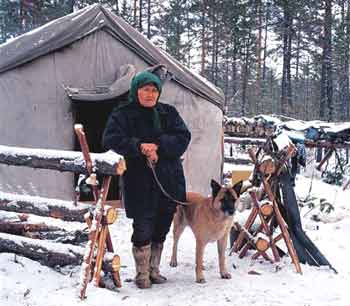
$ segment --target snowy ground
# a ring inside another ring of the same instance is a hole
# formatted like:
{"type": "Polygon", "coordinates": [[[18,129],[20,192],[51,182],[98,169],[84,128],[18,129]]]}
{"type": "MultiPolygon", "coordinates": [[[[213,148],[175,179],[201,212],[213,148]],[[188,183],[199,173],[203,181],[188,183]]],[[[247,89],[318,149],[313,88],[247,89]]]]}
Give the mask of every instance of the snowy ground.
{"type": "MultiPolygon", "coordinates": [[[[161,285],[154,285],[150,290],[138,290],[132,282],[127,282],[134,277],[134,267],[131,252],[130,236],[131,232],[131,222],[122,214],[111,230],[116,251],[121,257],[122,262],[121,277],[124,285],[119,291],[97,288],[92,285],[88,287],[86,300],[79,301],[78,294],[79,267],[62,269],[59,273],[34,261],[11,254],[0,254],[0,306],[28,306],[123,305],[248,305],[271,306],[279,305],[294,306],[350,306],[349,282],[350,278],[350,246],[348,242],[350,231],[350,206],[349,201],[350,191],[343,192],[333,186],[314,180],[311,193],[319,197],[324,197],[335,206],[336,210],[324,218],[325,222],[316,223],[310,220],[311,213],[307,214],[304,221],[304,227],[310,237],[338,271],[337,275],[325,267],[319,268],[302,265],[303,275],[297,274],[289,258],[284,258],[278,266],[262,261],[252,262],[248,256],[241,260],[235,255],[226,258],[232,275],[232,280],[219,279],[216,244],[212,244],[207,247],[205,255],[205,268],[206,284],[195,284],[194,263],[194,252],[195,242],[191,232],[188,228],[181,238],[179,246],[179,266],[173,269],[168,265],[171,254],[172,234],[168,234],[162,264],[162,273],[168,277],[168,283],[161,285]],[[259,274],[249,274],[252,270],[259,274]],[[237,268],[233,270],[233,263],[237,268]]],[[[299,197],[304,197],[309,193],[310,179],[299,176],[297,182],[297,192],[299,197]]],[[[301,216],[307,212],[302,210],[301,216]]]]}

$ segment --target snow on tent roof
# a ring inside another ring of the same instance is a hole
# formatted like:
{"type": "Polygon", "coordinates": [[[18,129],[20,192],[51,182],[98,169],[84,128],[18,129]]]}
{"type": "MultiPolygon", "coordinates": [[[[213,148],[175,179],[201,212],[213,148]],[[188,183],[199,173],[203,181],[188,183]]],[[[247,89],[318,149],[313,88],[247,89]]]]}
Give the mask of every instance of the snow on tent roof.
{"type": "Polygon", "coordinates": [[[98,30],[104,30],[126,46],[140,57],[151,66],[159,64],[164,64],[173,75],[173,79],[184,87],[216,105],[221,108],[224,100],[224,96],[221,90],[196,75],[173,58],[153,45],[149,40],[122,19],[109,11],[99,4],[94,4],[83,9],[50,22],[30,32],[24,34],[1,45],[0,46],[0,73],[7,71],[33,60],[41,56],[62,48],[98,30]]]}

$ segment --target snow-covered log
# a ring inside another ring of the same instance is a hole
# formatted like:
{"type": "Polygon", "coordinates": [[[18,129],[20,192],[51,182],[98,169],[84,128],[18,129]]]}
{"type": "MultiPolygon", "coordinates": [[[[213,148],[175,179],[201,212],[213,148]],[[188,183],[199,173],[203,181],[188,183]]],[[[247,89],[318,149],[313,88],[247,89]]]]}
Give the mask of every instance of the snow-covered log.
{"type": "MultiPolygon", "coordinates": [[[[70,172],[88,174],[82,152],[58,150],[38,149],[23,148],[6,146],[0,145],[0,163],[15,166],[24,166],[33,168],[50,169],[65,172],[70,172]]],[[[104,153],[92,153],[91,156],[93,167],[96,173],[107,175],[120,175],[126,170],[125,162],[122,156],[112,151],[109,151],[104,153]]]]}
{"type": "Polygon", "coordinates": [[[0,232],[23,236],[30,238],[45,240],[54,240],[57,242],[74,244],[75,245],[80,244],[88,240],[88,235],[87,231],[76,230],[72,231],[67,231],[66,229],[55,226],[49,225],[42,222],[40,223],[35,223],[26,221],[24,222],[0,222],[0,232]]]}
{"type": "Polygon", "coordinates": [[[41,216],[45,216],[63,219],[61,220],[84,222],[84,214],[88,212],[91,207],[91,205],[80,203],[76,206],[74,205],[73,201],[67,201],[31,196],[21,195],[17,195],[6,193],[0,192],[0,210],[10,211],[24,213],[28,213],[35,214],[41,216]]]}
{"type": "MultiPolygon", "coordinates": [[[[321,140],[315,141],[305,139],[304,138],[303,143],[307,148],[319,148],[346,149],[350,149],[350,142],[346,142],[344,141],[340,142],[332,141],[321,140]]],[[[263,146],[266,142],[266,138],[240,137],[229,137],[225,136],[224,138],[224,142],[233,144],[242,145],[263,146]]]]}
{"type": "MultiPolygon", "coordinates": [[[[81,265],[83,258],[85,249],[82,247],[65,244],[33,239],[4,233],[0,233],[0,253],[4,252],[13,253],[38,261],[43,265],[51,267],[71,265],[81,265]]],[[[114,255],[108,252],[104,257],[103,266],[103,271],[112,272],[112,260],[114,255]]]]}
{"type": "Polygon", "coordinates": [[[247,158],[246,159],[242,158],[231,157],[225,156],[224,158],[224,162],[227,163],[237,164],[242,165],[253,165],[253,161],[252,163],[251,159],[247,158]]]}

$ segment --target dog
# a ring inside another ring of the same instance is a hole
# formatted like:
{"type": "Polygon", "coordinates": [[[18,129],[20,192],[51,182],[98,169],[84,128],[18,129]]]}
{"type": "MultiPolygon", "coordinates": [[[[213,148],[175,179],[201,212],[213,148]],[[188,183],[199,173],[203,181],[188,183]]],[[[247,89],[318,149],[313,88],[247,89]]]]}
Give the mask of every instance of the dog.
{"type": "Polygon", "coordinates": [[[225,260],[225,252],[227,245],[227,241],[233,221],[233,216],[236,209],[240,211],[244,209],[240,205],[239,197],[242,185],[242,182],[239,182],[233,186],[222,186],[214,180],[211,180],[212,197],[204,197],[198,193],[190,192],[186,193],[187,202],[191,204],[187,206],[178,206],[173,221],[173,248],[170,266],[177,267],[177,253],[178,241],[186,226],[189,225],[193,231],[196,241],[196,283],[205,283],[205,279],[203,273],[203,260],[204,250],[207,243],[217,241],[219,262],[219,267],[221,278],[226,279],[230,279],[231,275],[227,270],[225,260]]]}

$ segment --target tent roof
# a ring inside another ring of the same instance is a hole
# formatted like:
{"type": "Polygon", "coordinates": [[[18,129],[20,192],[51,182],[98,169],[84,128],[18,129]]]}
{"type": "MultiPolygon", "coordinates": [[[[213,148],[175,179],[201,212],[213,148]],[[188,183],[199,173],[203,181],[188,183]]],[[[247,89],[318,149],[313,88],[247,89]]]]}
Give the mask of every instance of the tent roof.
{"type": "Polygon", "coordinates": [[[155,46],[140,33],[122,19],[109,11],[99,4],[95,4],[73,13],[50,22],[38,28],[0,45],[0,73],[7,71],[68,45],[98,30],[103,30],[107,32],[139,56],[150,65],[164,64],[173,75],[173,79],[193,92],[211,102],[221,108],[224,100],[224,96],[221,90],[205,79],[189,70],[173,58],[155,46]]]}

